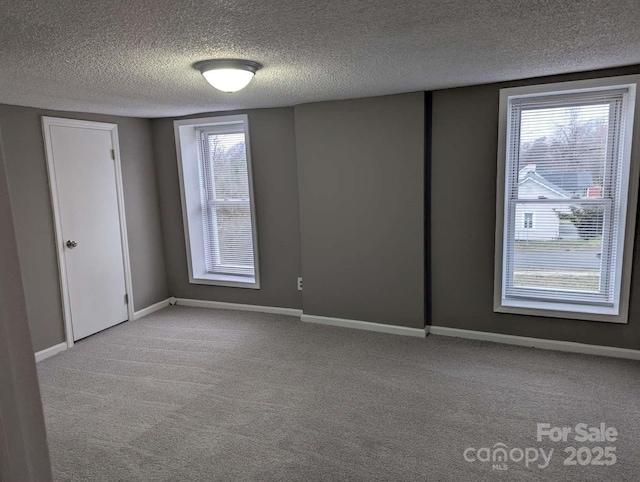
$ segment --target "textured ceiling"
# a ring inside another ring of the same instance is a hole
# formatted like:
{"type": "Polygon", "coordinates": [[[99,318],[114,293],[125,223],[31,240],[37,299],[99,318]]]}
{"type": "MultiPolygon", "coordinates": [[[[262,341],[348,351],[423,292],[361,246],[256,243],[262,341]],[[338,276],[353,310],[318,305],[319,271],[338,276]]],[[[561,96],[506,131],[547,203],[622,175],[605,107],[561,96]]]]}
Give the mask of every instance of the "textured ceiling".
{"type": "Polygon", "coordinates": [[[361,97],[475,84],[640,63],[640,1],[636,0],[299,0],[39,0],[0,0],[0,103],[144,117],[157,117],[242,108],[285,106],[321,100],[361,97]],[[190,66],[196,61],[215,57],[248,58],[264,65],[248,88],[234,95],[217,92],[190,66]]]}

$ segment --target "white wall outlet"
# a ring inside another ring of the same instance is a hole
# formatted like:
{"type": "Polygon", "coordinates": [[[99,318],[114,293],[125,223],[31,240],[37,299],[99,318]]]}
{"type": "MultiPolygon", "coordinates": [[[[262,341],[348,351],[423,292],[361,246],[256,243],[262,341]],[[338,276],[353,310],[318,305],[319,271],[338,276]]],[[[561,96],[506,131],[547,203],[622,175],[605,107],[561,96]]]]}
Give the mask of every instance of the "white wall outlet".
{"type": "Polygon", "coordinates": [[[297,280],[297,288],[300,292],[301,291],[303,290],[303,286],[302,277],[298,277],[297,280]]]}

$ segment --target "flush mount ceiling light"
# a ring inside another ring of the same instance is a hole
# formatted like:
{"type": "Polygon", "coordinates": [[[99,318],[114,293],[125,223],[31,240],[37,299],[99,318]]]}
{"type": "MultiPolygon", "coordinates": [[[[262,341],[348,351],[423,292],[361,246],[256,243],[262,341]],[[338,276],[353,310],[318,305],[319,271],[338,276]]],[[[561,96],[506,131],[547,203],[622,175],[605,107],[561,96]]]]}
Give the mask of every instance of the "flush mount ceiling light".
{"type": "Polygon", "coordinates": [[[237,59],[214,59],[197,62],[192,66],[200,71],[205,78],[212,86],[221,91],[229,93],[238,91],[247,86],[252,79],[254,75],[262,66],[258,63],[253,61],[237,59]]]}

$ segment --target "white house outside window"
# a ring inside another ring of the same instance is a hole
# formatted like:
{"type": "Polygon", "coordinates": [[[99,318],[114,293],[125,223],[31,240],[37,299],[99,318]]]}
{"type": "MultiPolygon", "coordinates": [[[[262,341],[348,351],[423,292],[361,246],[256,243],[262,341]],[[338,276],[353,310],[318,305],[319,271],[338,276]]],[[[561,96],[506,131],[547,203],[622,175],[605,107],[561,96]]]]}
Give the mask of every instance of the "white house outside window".
{"type": "Polygon", "coordinates": [[[495,311],[604,321],[627,322],[630,269],[633,242],[638,171],[637,159],[631,159],[631,141],[633,132],[637,77],[629,77],[505,89],[501,90],[501,117],[499,142],[496,256],[495,311]]]}
{"type": "Polygon", "coordinates": [[[253,197],[248,121],[247,116],[242,115],[175,121],[176,138],[182,197],[190,282],[197,284],[211,284],[255,288],[259,288],[256,224],[253,197]]]}

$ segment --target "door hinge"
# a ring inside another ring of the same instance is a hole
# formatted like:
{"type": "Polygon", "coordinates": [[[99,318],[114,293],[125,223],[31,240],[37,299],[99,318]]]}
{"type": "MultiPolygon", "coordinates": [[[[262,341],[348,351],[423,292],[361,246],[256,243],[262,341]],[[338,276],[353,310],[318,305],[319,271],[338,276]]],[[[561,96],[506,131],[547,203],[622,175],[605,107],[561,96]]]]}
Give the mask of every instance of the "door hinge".
{"type": "Polygon", "coordinates": [[[113,149],[111,149],[111,156],[112,160],[113,160],[117,159],[115,157],[115,150],[113,149]]]}
{"type": "Polygon", "coordinates": [[[128,294],[125,294],[124,296],[124,300],[125,304],[128,304],[129,302],[129,298],[128,294]]]}

